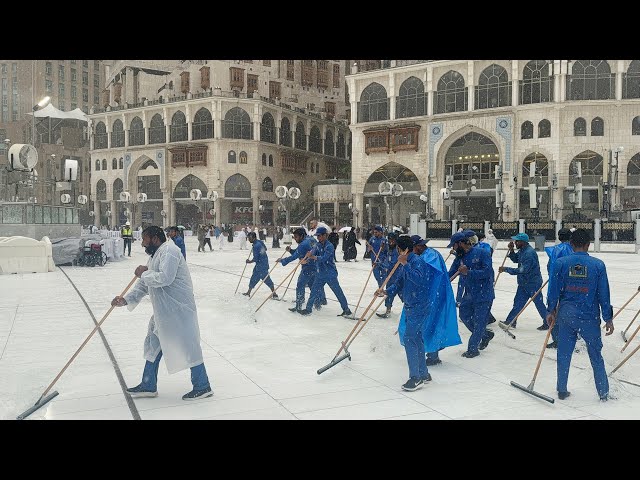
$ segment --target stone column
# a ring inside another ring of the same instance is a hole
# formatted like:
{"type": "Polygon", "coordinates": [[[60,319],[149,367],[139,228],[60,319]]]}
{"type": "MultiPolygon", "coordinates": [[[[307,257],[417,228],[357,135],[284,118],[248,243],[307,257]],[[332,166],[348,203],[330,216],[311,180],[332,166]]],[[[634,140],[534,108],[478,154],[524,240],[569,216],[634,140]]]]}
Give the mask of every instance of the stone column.
{"type": "Polygon", "coordinates": [[[192,120],[191,113],[190,104],[187,103],[186,106],[185,111],[187,126],[188,131],[187,134],[187,140],[192,140],[192,120]]]}
{"type": "Polygon", "coordinates": [[[432,67],[427,69],[426,88],[426,94],[428,95],[427,102],[427,115],[432,116],[434,112],[435,92],[433,86],[433,71],[432,67]]]}
{"type": "Polygon", "coordinates": [[[364,200],[364,195],[361,193],[357,193],[353,196],[354,200],[354,206],[359,211],[358,215],[353,214],[353,226],[357,227],[362,227],[363,223],[362,220],[365,213],[364,200]]]}
{"type": "Polygon", "coordinates": [[[222,137],[222,132],[221,103],[214,100],[212,100],[211,103],[212,118],[214,123],[214,138],[218,139],[222,137]]]}
{"type": "Polygon", "coordinates": [[[144,139],[144,145],[148,145],[149,139],[149,135],[148,130],[149,132],[149,126],[147,123],[147,119],[146,110],[142,110],[142,117],[141,119],[143,123],[144,139]]]}
{"type": "Polygon", "coordinates": [[[121,118],[123,125],[124,142],[124,146],[126,149],[129,145],[128,131],[125,114],[123,112],[122,114],[122,118],[121,118]]]}
{"type": "Polygon", "coordinates": [[[169,143],[170,141],[170,124],[171,120],[168,115],[167,111],[167,107],[163,108],[163,115],[165,126],[165,143],[169,143]]]}
{"type": "Polygon", "coordinates": [[[134,95],[134,77],[133,70],[130,66],[126,68],[125,83],[125,101],[129,104],[133,104],[137,102],[134,95]]]}
{"type": "Polygon", "coordinates": [[[561,60],[553,60],[553,70],[554,74],[553,78],[554,84],[554,92],[553,101],[557,103],[561,101],[561,60]]]}
{"type": "Polygon", "coordinates": [[[334,218],[333,225],[338,225],[339,217],[339,203],[336,199],[334,202],[334,218]]]}
{"type": "Polygon", "coordinates": [[[470,60],[468,63],[467,71],[468,101],[468,111],[473,111],[475,108],[475,93],[474,86],[475,82],[474,77],[474,61],[470,60]]]}
{"type": "Polygon", "coordinates": [[[170,220],[170,225],[174,226],[177,225],[176,218],[177,203],[174,199],[170,199],[170,208],[168,217],[170,220]]]}
{"type": "Polygon", "coordinates": [[[623,74],[625,72],[624,67],[624,60],[618,60],[617,62],[615,92],[615,96],[616,100],[622,100],[623,74]]]}
{"type": "Polygon", "coordinates": [[[95,212],[94,219],[94,225],[97,227],[101,226],[100,225],[101,206],[101,202],[99,201],[94,201],[94,214],[95,212]]]}
{"type": "Polygon", "coordinates": [[[256,189],[256,191],[252,191],[253,213],[253,222],[254,226],[259,224],[259,218],[260,220],[259,211],[259,199],[258,197],[259,193],[256,189]]]}
{"type": "MultiPolygon", "coordinates": [[[[166,213],[166,216],[162,217],[163,228],[169,227],[168,223],[170,219],[171,210],[171,206],[172,200],[169,192],[165,190],[163,192],[163,209],[166,213]]],[[[171,225],[175,225],[173,222],[171,225]]]]}
{"type": "Polygon", "coordinates": [[[566,88],[567,86],[567,80],[566,82],[567,75],[571,73],[569,70],[570,66],[569,62],[566,60],[561,60],[561,64],[560,87],[560,102],[564,102],[566,100],[567,92],[566,88]]]}
{"type": "Polygon", "coordinates": [[[107,148],[111,150],[112,146],[111,137],[112,127],[108,118],[106,116],[105,118],[105,122],[107,137],[107,148]]]}
{"type": "Polygon", "coordinates": [[[117,204],[116,200],[112,200],[110,204],[111,215],[110,218],[110,224],[112,227],[117,225],[118,218],[117,211],[117,204]]]}
{"type": "Polygon", "coordinates": [[[389,80],[389,89],[388,93],[389,97],[389,120],[396,120],[396,101],[395,86],[394,75],[392,71],[390,71],[388,76],[389,80]]]}
{"type": "Polygon", "coordinates": [[[91,119],[90,121],[89,119],[88,126],[90,133],[89,137],[90,143],[90,150],[94,150],[95,146],[95,136],[94,138],[95,133],[94,129],[95,127],[94,123],[91,119]]]}
{"type": "Polygon", "coordinates": [[[519,103],[519,66],[517,60],[512,60],[512,94],[511,105],[516,107],[519,103]]]}
{"type": "Polygon", "coordinates": [[[260,140],[260,104],[257,100],[254,104],[253,115],[253,140],[258,141],[260,140]]]}

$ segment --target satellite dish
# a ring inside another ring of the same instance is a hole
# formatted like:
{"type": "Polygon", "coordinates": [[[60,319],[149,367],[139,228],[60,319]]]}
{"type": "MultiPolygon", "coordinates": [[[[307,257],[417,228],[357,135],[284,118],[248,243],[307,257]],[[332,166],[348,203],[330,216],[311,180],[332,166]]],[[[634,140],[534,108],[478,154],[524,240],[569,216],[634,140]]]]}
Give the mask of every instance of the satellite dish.
{"type": "Polygon", "coordinates": [[[88,197],[85,195],[79,195],[77,199],[78,203],[82,205],[86,204],[88,200],[88,197]]]}
{"type": "Polygon", "coordinates": [[[38,154],[36,149],[32,145],[26,144],[14,144],[9,148],[8,157],[12,168],[16,170],[31,170],[38,164],[38,154]]]}
{"type": "Polygon", "coordinates": [[[207,194],[207,199],[215,202],[219,197],[219,195],[217,191],[213,191],[209,190],[207,194]]]}
{"type": "Polygon", "coordinates": [[[89,215],[90,217],[94,217],[95,216],[95,212],[93,211],[89,211],[89,215]]]}
{"type": "Polygon", "coordinates": [[[290,198],[294,199],[294,200],[299,198],[301,193],[300,189],[296,187],[291,187],[288,192],[290,198]]]}
{"type": "Polygon", "coordinates": [[[131,201],[130,200],[130,193],[124,191],[120,193],[120,201],[127,202],[131,201]]]}
{"type": "Polygon", "coordinates": [[[402,185],[397,183],[394,183],[392,187],[392,195],[398,197],[402,195],[404,189],[402,185]]]}
{"type": "Polygon", "coordinates": [[[62,194],[60,198],[62,204],[67,204],[71,202],[71,196],[68,194],[62,194]]]}
{"type": "Polygon", "coordinates": [[[137,201],[142,203],[146,202],[147,198],[147,194],[145,193],[138,193],[136,199],[137,197],[137,201]]]}
{"type": "Polygon", "coordinates": [[[161,210],[160,214],[161,214],[162,217],[166,217],[167,216],[167,212],[165,210],[161,210]]]}
{"type": "Polygon", "coordinates": [[[392,191],[392,184],[389,182],[384,181],[386,182],[381,182],[378,187],[378,190],[381,195],[390,195],[392,191]]]}
{"type": "Polygon", "coordinates": [[[200,189],[192,189],[190,192],[190,198],[195,201],[200,200],[202,197],[202,193],[200,189]]]}
{"type": "Polygon", "coordinates": [[[287,197],[287,195],[289,192],[286,186],[279,185],[281,186],[277,186],[275,190],[275,193],[278,198],[283,199],[287,197]]]}

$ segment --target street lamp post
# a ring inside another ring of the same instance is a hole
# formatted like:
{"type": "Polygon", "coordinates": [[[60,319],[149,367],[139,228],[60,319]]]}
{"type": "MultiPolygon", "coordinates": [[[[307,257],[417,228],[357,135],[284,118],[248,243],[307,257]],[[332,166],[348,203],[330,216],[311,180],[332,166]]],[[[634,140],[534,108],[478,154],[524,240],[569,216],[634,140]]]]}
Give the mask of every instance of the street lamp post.
{"type": "Polygon", "coordinates": [[[35,112],[45,107],[50,103],[51,99],[49,96],[46,96],[40,100],[37,104],[33,106],[32,133],[32,144],[35,149],[36,137],[36,117],[35,112]]]}
{"type": "Polygon", "coordinates": [[[467,180],[467,187],[466,191],[467,199],[467,217],[471,208],[470,198],[471,192],[476,190],[476,179],[472,178],[473,172],[479,169],[475,166],[471,166],[468,170],[469,174],[469,178],[467,180]]]}

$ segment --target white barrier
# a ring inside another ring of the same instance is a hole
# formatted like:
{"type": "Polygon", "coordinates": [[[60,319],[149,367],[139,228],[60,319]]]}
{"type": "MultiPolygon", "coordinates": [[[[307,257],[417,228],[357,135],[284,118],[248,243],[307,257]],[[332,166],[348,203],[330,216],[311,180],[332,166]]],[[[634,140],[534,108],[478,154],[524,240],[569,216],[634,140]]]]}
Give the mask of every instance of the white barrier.
{"type": "Polygon", "coordinates": [[[30,238],[18,236],[12,237],[0,237],[0,273],[4,274],[17,273],[44,273],[55,270],[55,267],[52,256],[52,248],[51,243],[46,236],[40,241],[30,238]]]}

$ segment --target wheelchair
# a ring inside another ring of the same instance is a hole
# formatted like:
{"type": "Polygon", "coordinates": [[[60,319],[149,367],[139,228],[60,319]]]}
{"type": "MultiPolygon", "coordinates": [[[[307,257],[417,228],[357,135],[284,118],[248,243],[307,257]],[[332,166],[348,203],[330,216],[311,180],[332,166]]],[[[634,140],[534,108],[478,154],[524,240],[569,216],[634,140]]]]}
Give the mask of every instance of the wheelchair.
{"type": "Polygon", "coordinates": [[[97,265],[100,266],[104,266],[107,262],[108,257],[107,257],[106,253],[102,251],[102,245],[95,243],[88,246],[82,247],[82,255],[78,258],[77,263],[78,266],[84,266],[93,267],[97,265]]]}

